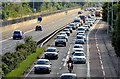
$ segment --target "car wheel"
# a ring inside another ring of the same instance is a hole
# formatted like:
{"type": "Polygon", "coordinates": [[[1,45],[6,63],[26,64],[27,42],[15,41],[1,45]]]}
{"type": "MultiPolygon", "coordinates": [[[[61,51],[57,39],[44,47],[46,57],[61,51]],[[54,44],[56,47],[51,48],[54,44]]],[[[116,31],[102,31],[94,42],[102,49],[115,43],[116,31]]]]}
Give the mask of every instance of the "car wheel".
{"type": "Polygon", "coordinates": [[[66,48],[66,43],[64,45],[66,48]]]}

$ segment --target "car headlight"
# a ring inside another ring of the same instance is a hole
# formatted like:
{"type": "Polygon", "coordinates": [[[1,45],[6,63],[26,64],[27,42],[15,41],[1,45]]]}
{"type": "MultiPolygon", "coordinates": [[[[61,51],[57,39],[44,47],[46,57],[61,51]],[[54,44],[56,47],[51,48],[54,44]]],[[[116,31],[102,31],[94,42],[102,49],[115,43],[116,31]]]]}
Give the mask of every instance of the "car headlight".
{"type": "Polygon", "coordinates": [[[48,55],[46,52],[45,55],[48,55]]]}

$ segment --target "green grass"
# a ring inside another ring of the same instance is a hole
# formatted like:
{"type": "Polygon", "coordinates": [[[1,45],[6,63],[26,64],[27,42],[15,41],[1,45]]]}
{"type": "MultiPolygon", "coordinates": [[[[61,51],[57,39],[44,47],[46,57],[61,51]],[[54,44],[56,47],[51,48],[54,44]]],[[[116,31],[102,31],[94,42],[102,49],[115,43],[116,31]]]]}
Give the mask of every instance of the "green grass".
{"type": "Polygon", "coordinates": [[[5,78],[10,79],[18,79],[24,74],[26,70],[30,68],[34,61],[36,60],[37,56],[40,56],[43,52],[45,49],[46,48],[37,48],[36,51],[36,53],[34,53],[28,56],[25,60],[20,63],[18,68],[16,68],[11,72],[6,75],[5,78]]]}

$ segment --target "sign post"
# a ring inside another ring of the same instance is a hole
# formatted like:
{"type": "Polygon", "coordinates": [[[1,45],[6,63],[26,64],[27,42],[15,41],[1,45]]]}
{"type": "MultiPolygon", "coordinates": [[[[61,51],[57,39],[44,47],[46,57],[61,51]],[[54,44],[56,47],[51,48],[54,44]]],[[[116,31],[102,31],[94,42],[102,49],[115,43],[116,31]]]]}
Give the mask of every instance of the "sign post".
{"type": "Polygon", "coordinates": [[[38,22],[41,22],[42,21],[42,17],[38,17],[38,22]]]}

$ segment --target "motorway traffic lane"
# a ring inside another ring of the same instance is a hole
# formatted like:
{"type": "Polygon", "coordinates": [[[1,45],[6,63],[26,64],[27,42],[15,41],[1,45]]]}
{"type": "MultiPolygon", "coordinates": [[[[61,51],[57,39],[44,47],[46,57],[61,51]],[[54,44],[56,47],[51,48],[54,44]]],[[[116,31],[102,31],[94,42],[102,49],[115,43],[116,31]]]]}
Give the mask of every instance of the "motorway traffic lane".
{"type": "Polygon", "coordinates": [[[105,44],[102,39],[102,35],[106,32],[103,32],[104,27],[103,29],[104,25],[105,26],[104,24],[106,24],[102,21],[100,21],[96,26],[95,28],[91,33],[89,38],[90,44],[89,43],[90,47],[90,76],[93,77],[117,77],[116,74],[116,73],[113,66],[110,58],[108,54],[108,52],[106,48],[105,44]]]}
{"type": "MultiPolygon", "coordinates": [[[[43,78],[50,77],[61,77],[59,76],[63,73],[67,73],[68,71],[67,65],[66,61],[68,60],[67,57],[72,56],[72,50],[75,40],[76,35],[76,31],[72,31],[74,32],[70,35],[72,36],[69,36],[69,41],[67,42],[67,46],[65,47],[56,47],[59,52],[58,54],[59,58],[56,60],[50,60],[52,64],[52,72],[49,74],[34,74],[34,68],[32,71],[28,76],[27,78],[32,77],[40,77],[38,78],[45,77],[43,78]]],[[[73,73],[76,73],[78,77],[86,77],[86,73],[87,69],[86,71],[87,67],[86,64],[74,64],[74,68],[73,73]]],[[[55,47],[55,45],[53,41],[50,46],[53,47],[55,47]]],[[[84,49],[86,45],[85,43],[84,47],[84,49]]]]}
{"type": "MultiPolygon", "coordinates": [[[[29,32],[29,30],[26,34],[25,32],[25,36],[32,36],[34,41],[39,41],[40,40],[54,31],[69,23],[72,22],[77,15],[76,11],[75,13],[70,16],[59,19],[53,22],[49,23],[45,25],[44,24],[43,31],[37,31],[33,30],[29,32]]],[[[15,47],[17,42],[21,43],[25,43],[24,42],[23,40],[14,40],[11,38],[5,41],[1,42],[0,43],[2,43],[2,54],[5,54],[7,52],[13,52],[14,51],[14,47],[15,47]]],[[[84,13],[87,14],[87,12],[84,13]]]]}

